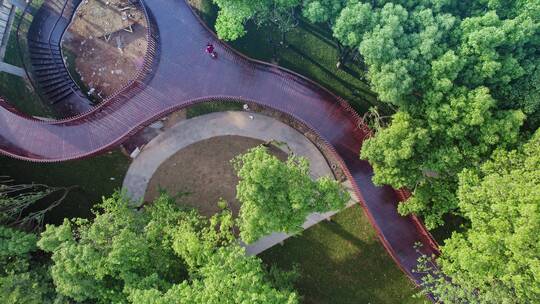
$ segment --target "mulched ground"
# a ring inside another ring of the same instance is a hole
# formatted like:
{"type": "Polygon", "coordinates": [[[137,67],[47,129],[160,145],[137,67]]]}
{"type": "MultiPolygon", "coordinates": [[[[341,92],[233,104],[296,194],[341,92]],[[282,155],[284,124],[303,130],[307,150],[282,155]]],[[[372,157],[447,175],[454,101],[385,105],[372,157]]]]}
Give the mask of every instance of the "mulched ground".
{"type": "MultiPolygon", "coordinates": [[[[220,198],[225,199],[236,217],[240,206],[236,199],[236,187],[238,179],[230,162],[235,156],[244,153],[249,149],[260,145],[264,141],[240,136],[220,136],[201,141],[191,145],[179,151],[160,166],[150,181],[145,196],[145,201],[151,201],[159,195],[161,188],[171,195],[184,194],[179,201],[186,205],[197,208],[203,215],[210,216],[220,211],[217,203],[220,198]]],[[[287,153],[271,146],[270,153],[283,160],[287,158],[287,153]]]]}

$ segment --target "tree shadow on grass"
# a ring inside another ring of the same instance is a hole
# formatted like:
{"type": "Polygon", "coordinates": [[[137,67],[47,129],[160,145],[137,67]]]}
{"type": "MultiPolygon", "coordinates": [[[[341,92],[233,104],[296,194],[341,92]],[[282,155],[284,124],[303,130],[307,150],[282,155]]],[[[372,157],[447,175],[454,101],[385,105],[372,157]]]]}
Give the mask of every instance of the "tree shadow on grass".
{"type": "Polygon", "coordinates": [[[322,41],[323,41],[330,46],[334,48],[337,48],[337,44],[333,37],[331,32],[329,31],[325,31],[319,27],[314,25],[313,25],[302,18],[300,18],[299,21],[299,28],[300,28],[306,31],[320,39],[322,41]]]}
{"type": "MultiPolygon", "coordinates": [[[[352,69],[346,65],[342,65],[341,68],[343,71],[352,76],[362,81],[366,81],[366,80],[365,76],[362,75],[356,71],[352,69]]],[[[372,95],[374,95],[373,93],[372,95]]]]}
{"type": "Polygon", "coordinates": [[[212,3],[212,1],[190,0],[188,2],[195,11],[205,22],[208,25],[213,29],[214,29],[213,23],[214,24],[217,17],[218,11],[218,10],[217,6],[212,3]]]}
{"type": "MultiPolygon", "coordinates": [[[[296,285],[296,289],[304,298],[303,303],[315,303],[319,304],[334,303],[419,303],[423,301],[411,297],[416,291],[412,285],[387,254],[372,232],[354,231],[357,227],[346,227],[338,222],[323,222],[308,230],[302,236],[287,240],[283,246],[277,246],[261,255],[265,261],[287,269],[298,263],[301,276],[296,285]]],[[[370,229],[370,227],[358,228],[363,229],[370,229]]]]}
{"type": "MultiPolygon", "coordinates": [[[[316,66],[333,79],[340,83],[342,85],[350,90],[354,89],[362,91],[365,91],[371,95],[376,96],[371,92],[367,92],[365,88],[358,86],[346,81],[339,77],[334,72],[330,70],[326,67],[322,65],[307,54],[295,46],[291,44],[287,47],[301,57],[309,61],[312,65],[316,66]]],[[[347,72],[352,76],[360,80],[360,75],[356,72],[349,68],[347,72]]]]}

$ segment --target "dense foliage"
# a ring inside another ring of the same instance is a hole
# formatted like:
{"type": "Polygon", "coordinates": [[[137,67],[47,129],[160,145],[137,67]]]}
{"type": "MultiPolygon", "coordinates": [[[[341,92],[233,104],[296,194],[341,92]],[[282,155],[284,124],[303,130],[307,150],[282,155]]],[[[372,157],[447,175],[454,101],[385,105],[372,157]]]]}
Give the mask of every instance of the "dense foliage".
{"type": "MultiPolygon", "coordinates": [[[[372,29],[352,36],[346,28],[342,36],[357,44],[369,68],[369,79],[382,100],[400,106],[390,126],[365,143],[361,155],[372,163],[376,174],[374,182],[400,187],[408,187],[414,190],[414,197],[400,207],[402,213],[416,212],[425,216],[427,226],[432,228],[442,224],[442,215],[457,212],[457,174],[465,168],[477,166],[497,148],[511,147],[519,141],[519,131],[528,114],[531,118],[528,123],[536,126],[535,117],[538,113],[540,85],[537,81],[540,65],[538,54],[540,27],[540,4],[518,1],[505,5],[486,4],[485,11],[480,3],[467,8],[454,5],[427,5],[419,2],[415,5],[386,4],[380,8],[372,7],[372,29]]],[[[350,26],[345,14],[336,23],[336,35],[341,33],[338,28],[350,26]]],[[[368,3],[358,9],[366,14],[368,3]]]]}
{"type": "Polygon", "coordinates": [[[460,208],[470,221],[470,227],[465,233],[455,233],[445,242],[438,262],[446,276],[450,277],[451,283],[446,280],[427,277],[425,288],[444,303],[536,303],[540,302],[540,214],[540,130],[534,137],[518,151],[497,151],[491,160],[482,165],[481,170],[466,170],[460,174],[458,195],[460,208]]]}
{"type": "Polygon", "coordinates": [[[9,177],[0,177],[0,303],[27,303],[32,304],[65,303],[65,299],[55,293],[54,286],[48,270],[49,269],[48,260],[37,247],[38,235],[21,230],[23,229],[36,231],[40,229],[45,213],[58,205],[70,189],[49,187],[45,185],[31,184],[16,184],[9,177]],[[50,197],[55,194],[59,194],[59,197],[50,197]]]}
{"type": "Polygon", "coordinates": [[[253,20],[259,25],[268,24],[272,24],[276,26],[284,33],[294,26],[294,10],[301,0],[214,0],[214,3],[218,5],[220,9],[216,23],[216,29],[220,37],[225,40],[234,40],[239,38],[246,34],[244,24],[249,20],[253,20]]]}
{"type": "Polygon", "coordinates": [[[200,216],[193,210],[180,210],[168,196],[162,196],[152,204],[139,211],[130,208],[127,200],[117,194],[99,204],[93,221],[81,219],[67,220],[60,226],[48,226],[37,243],[40,248],[52,254],[53,265],[50,271],[58,293],[79,302],[90,301],[99,303],[298,303],[298,297],[290,288],[289,280],[293,275],[275,270],[268,274],[257,257],[247,257],[232,233],[233,221],[230,212],[224,212],[209,219],[200,216]]]}
{"type": "MultiPolygon", "coordinates": [[[[406,214],[414,212],[422,215],[428,227],[433,228],[443,224],[443,215],[450,213],[460,214],[456,192],[458,185],[457,175],[464,169],[477,166],[487,159],[494,150],[513,147],[540,125],[540,1],[468,1],[382,0],[378,1],[342,0],[305,0],[297,4],[297,8],[308,21],[330,26],[336,39],[343,45],[356,50],[362,58],[372,88],[382,101],[398,107],[389,125],[364,144],[360,157],[370,161],[375,171],[374,181],[378,184],[389,184],[396,188],[409,187],[415,194],[407,203],[400,206],[400,212],[406,214]]],[[[249,0],[217,1],[222,20],[228,20],[227,14],[235,14],[231,8],[249,6],[258,7],[275,7],[280,2],[266,1],[260,6],[249,0]]],[[[260,18],[252,8],[237,24],[244,31],[242,23],[260,18]]],[[[287,0],[286,8],[290,8],[296,2],[287,0]]],[[[242,35],[226,37],[233,40],[242,35]]],[[[218,26],[218,34],[224,35],[218,26]]]]}
{"type": "Polygon", "coordinates": [[[0,303],[20,303],[37,304],[58,303],[63,303],[62,298],[56,296],[48,270],[47,264],[41,263],[32,257],[38,250],[36,245],[37,239],[36,235],[20,231],[15,229],[0,225],[0,303]]]}
{"type": "Polygon", "coordinates": [[[239,216],[240,235],[243,241],[250,243],[272,232],[298,233],[303,229],[302,225],[310,213],[317,212],[323,212],[342,209],[349,200],[349,195],[340,183],[328,177],[322,177],[315,181],[309,176],[309,164],[306,158],[290,156],[286,162],[282,162],[276,157],[270,154],[263,145],[250,150],[246,153],[237,157],[234,161],[234,166],[240,179],[237,189],[237,198],[242,203],[239,216]]]}

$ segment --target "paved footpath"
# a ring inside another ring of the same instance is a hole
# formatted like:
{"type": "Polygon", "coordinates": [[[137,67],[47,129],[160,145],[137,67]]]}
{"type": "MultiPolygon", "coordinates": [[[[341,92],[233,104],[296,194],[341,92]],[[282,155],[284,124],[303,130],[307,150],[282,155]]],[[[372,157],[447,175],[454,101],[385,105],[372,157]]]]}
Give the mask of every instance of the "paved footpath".
{"type": "MultiPolygon", "coordinates": [[[[141,203],[148,186],[150,180],[161,164],[183,148],[200,141],[214,137],[233,135],[254,138],[265,142],[273,140],[287,143],[291,153],[308,158],[310,165],[310,171],[313,178],[325,176],[332,176],[332,172],[325,158],[315,145],[295,129],[275,119],[259,114],[243,112],[232,112],[228,111],[208,114],[181,121],[152,140],[145,146],[131,164],[123,182],[123,188],[132,200],[141,203]]],[[[254,255],[282,242],[291,236],[284,233],[274,233],[252,244],[245,246],[247,254],[254,255]]],[[[338,213],[334,211],[322,214],[314,213],[308,216],[303,226],[306,229],[338,213]]],[[[351,200],[347,207],[354,205],[359,200],[351,200]]],[[[286,148],[282,148],[284,152],[290,153],[286,148]]],[[[350,183],[346,182],[349,190],[350,183]]],[[[355,194],[351,192],[351,198],[355,194]]]]}
{"type": "Polygon", "coordinates": [[[131,199],[138,200],[144,196],[148,183],[160,165],[180,150],[190,145],[203,140],[219,136],[235,135],[253,138],[263,141],[275,140],[279,142],[286,142],[293,153],[297,155],[306,157],[310,162],[310,170],[313,178],[332,175],[331,171],[326,160],[316,146],[300,133],[291,127],[275,119],[259,114],[233,111],[208,114],[181,121],[149,142],[131,164],[124,180],[123,185],[131,199]]]}

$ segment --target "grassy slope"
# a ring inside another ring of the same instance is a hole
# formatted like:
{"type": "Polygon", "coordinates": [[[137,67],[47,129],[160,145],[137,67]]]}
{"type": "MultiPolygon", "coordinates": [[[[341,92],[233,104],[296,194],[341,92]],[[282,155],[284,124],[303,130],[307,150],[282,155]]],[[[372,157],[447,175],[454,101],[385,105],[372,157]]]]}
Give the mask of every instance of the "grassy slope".
{"type": "Polygon", "coordinates": [[[344,98],[360,113],[364,113],[372,106],[382,106],[377,101],[375,96],[366,84],[355,77],[360,75],[362,71],[353,65],[349,66],[349,73],[336,68],[338,53],[327,33],[319,28],[302,24],[303,26],[295,29],[287,34],[288,47],[276,47],[276,41],[279,41],[279,33],[268,27],[257,28],[253,25],[248,25],[248,31],[247,35],[231,44],[243,53],[253,58],[269,62],[274,61],[280,65],[310,78],[344,98]],[[273,48],[275,48],[275,58],[273,54],[273,48]]]}
{"type": "Polygon", "coordinates": [[[47,215],[46,222],[60,224],[64,217],[89,217],[92,205],[101,201],[102,196],[109,196],[114,190],[119,189],[129,164],[129,159],[119,152],[115,151],[101,156],[85,160],[51,164],[38,164],[20,161],[0,156],[0,175],[9,175],[19,183],[41,183],[53,186],[79,186],[71,192],[64,203],[47,215]]]}
{"type": "Polygon", "coordinates": [[[230,111],[237,111],[242,110],[242,104],[238,103],[228,102],[221,102],[217,103],[213,102],[206,102],[208,103],[203,103],[192,106],[187,109],[187,118],[191,118],[215,112],[230,111]]]}
{"type": "MultiPolygon", "coordinates": [[[[296,287],[304,299],[304,303],[423,303],[424,299],[411,298],[416,292],[413,285],[396,266],[379,242],[373,229],[360,207],[353,207],[335,216],[333,222],[319,224],[306,231],[300,236],[287,240],[283,246],[277,246],[262,254],[261,258],[269,264],[276,264],[284,268],[290,268],[292,264],[299,264],[301,277],[296,287]]],[[[302,26],[287,36],[291,47],[278,49],[278,58],[279,64],[311,78],[345,98],[361,113],[377,103],[374,96],[363,82],[351,75],[335,68],[337,53],[323,29],[302,26]]],[[[258,29],[249,25],[247,36],[231,44],[237,49],[253,58],[269,61],[272,59],[272,49],[265,37],[277,37],[277,33],[267,28],[258,29]]],[[[199,8],[205,20],[211,24],[215,19],[215,9],[210,5],[208,0],[193,0],[192,4],[199,8]]]]}

